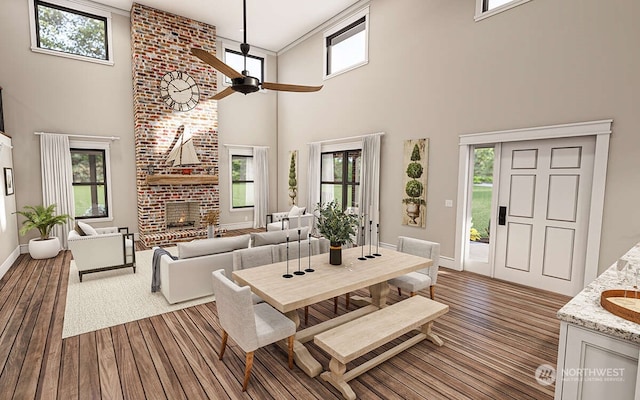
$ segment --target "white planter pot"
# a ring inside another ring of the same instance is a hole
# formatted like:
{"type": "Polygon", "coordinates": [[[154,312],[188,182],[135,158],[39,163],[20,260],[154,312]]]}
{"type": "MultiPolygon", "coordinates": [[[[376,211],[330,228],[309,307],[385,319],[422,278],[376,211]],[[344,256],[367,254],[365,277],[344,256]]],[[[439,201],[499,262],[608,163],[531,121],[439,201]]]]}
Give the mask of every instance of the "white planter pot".
{"type": "Polygon", "coordinates": [[[44,259],[56,257],[61,249],[60,242],[58,237],[51,237],[45,240],[37,239],[30,239],[28,248],[30,256],[34,259],[44,259]]]}

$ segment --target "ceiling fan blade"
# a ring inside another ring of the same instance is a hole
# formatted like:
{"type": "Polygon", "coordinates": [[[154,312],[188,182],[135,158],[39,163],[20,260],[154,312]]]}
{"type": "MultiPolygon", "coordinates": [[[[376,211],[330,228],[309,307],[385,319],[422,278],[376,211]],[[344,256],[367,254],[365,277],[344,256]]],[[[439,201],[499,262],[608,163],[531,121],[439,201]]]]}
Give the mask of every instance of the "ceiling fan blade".
{"type": "Polygon", "coordinates": [[[232,79],[237,78],[241,78],[244,76],[242,74],[234,70],[234,69],[223,62],[210,53],[201,49],[195,48],[191,49],[192,54],[222,73],[228,77],[232,79]]]}
{"type": "Polygon", "coordinates": [[[213,100],[219,100],[230,95],[231,94],[235,92],[232,88],[233,87],[228,87],[222,91],[217,93],[217,94],[212,97],[213,100]]]}
{"type": "Polygon", "coordinates": [[[261,86],[265,89],[282,91],[297,92],[313,92],[318,91],[324,86],[310,86],[298,85],[275,83],[267,82],[263,82],[261,86]]]}

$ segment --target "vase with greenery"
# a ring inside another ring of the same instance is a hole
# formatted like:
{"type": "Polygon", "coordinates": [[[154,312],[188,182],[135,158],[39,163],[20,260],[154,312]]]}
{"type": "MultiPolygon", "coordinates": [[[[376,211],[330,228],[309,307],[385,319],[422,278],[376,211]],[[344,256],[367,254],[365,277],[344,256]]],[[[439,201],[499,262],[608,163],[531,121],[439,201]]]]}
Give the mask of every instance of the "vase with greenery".
{"type": "Polygon", "coordinates": [[[356,236],[358,224],[358,216],[344,212],[339,204],[334,201],[326,203],[319,203],[316,208],[318,215],[318,220],[317,224],[318,230],[324,237],[330,241],[330,264],[335,265],[339,265],[342,263],[341,254],[342,245],[348,243],[352,243],[352,238],[356,236]]]}
{"type": "Polygon", "coordinates": [[[58,238],[50,236],[52,230],[55,226],[64,224],[70,218],[68,214],[55,215],[56,204],[53,204],[46,207],[41,205],[35,206],[25,206],[22,211],[16,211],[17,214],[22,215],[25,219],[19,232],[23,236],[30,231],[34,229],[38,230],[40,237],[35,239],[31,239],[29,243],[29,251],[32,258],[37,259],[50,258],[56,256],[60,249],[60,243],[58,238]]]}
{"type": "Polygon", "coordinates": [[[411,179],[405,184],[405,192],[408,197],[402,199],[403,203],[407,205],[406,211],[413,224],[418,224],[416,220],[420,215],[420,206],[426,205],[426,203],[422,196],[424,189],[423,183],[418,180],[423,174],[424,170],[420,162],[421,158],[418,144],[415,144],[410,157],[411,161],[408,165],[406,171],[407,176],[411,179]]]}
{"type": "Polygon", "coordinates": [[[289,180],[288,178],[289,189],[290,205],[296,205],[297,189],[296,163],[296,153],[295,151],[291,153],[289,173],[289,180]]]}

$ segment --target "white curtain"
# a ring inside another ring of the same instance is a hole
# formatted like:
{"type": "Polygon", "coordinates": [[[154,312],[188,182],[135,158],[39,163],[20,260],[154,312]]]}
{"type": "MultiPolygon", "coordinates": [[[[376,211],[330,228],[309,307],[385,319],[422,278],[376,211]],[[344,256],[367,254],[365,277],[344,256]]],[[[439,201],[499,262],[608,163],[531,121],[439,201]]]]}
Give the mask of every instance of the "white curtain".
{"type": "Polygon", "coordinates": [[[321,143],[310,143],[308,146],[309,159],[308,160],[308,173],[307,177],[308,181],[307,200],[307,213],[313,213],[317,205],[320,201],[321,163],[321,143]]]}
{"type": "Polygon", "coordinates": [[[52,134],[45,133],[40,136],[41,160],[41,166],[43,201],[43,206],[47,207],[52,204],[56,204],[56,215],[67,214],[72,218],[62,225],[56,225],[53,229],[51,235],[59,238],[63,248],[67,248],[67,238],[68,232],[72,229],[75,216],[73,189],[72,166],[68,135],[52,134]]]}
{"type": "Polygon", "coordinates": [[[254,228],[266,227],[266,216],[268,212],[269,188],[269,172],[268,147],[253,147],[253,159],[254,181],[254,228]]]}
{"type": "Polygon", "coordinates": [[[362,146],[362,157],[360,187],[359,214],[361,218],[365,215],[365,242],[370,241],[369,234],[369,221],[373,221],[371,232],[373,238],[372,243],[376,242],[376,224],[379,223],[379,195],[380,189],[379,185],[380,179],[380,148],[381,134],[373,134],[364,136],[362,146]]]}

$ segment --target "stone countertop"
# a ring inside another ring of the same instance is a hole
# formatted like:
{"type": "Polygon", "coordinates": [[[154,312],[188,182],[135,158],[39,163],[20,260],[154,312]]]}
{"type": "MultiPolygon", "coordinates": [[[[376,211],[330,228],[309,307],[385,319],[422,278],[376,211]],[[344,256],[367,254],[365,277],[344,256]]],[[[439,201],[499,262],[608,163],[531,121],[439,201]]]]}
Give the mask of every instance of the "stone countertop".
{"type": "MultiPolygon", "coordinates": [[[[600,304],[600,295],[604,290],[613,289],[621,289],[625,287],[619,281],[616,264],[613,264],[557,312],[557,316],[560,320],[633,342],[640,343],[640,325],[617,316],[604,309],[600,304]]],[[[640,242],[620,258],[628,261],[637,268],[640,268],[640,242]]],[[[627,283],[626,288],[633,287],[627,283]]]]}

